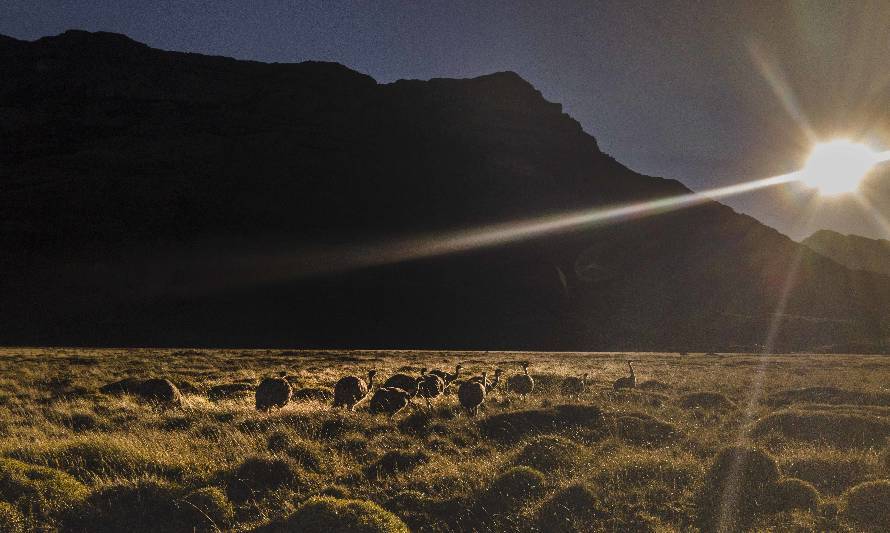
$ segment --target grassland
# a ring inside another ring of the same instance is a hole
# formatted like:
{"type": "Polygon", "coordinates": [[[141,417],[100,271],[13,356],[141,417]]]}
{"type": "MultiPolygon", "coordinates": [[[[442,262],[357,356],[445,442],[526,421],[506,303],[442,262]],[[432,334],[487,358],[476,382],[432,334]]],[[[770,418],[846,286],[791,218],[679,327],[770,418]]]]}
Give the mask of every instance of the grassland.
{"type": "Polygon", "coordinates": [[[335,531],[346,526],[353,531],[510,531],[885,530],[890,526],[890,358],[876,356],[640,354],[370,351],[8,349],[0,349],[0,531],[335,531]],[[364,375],[373,367],[380,378],[425,367],[449,370],[462,362],[466,378],[499,367],[509,376],[518,372],[520,360],[530,360],[536,391],[524,399],[499,388],[491,392],[477,417],[466,416],[453,393],[435,400],[431,413],[419,399],[392,419],[367,412],[367,400],[353,412],[332,409],[324,396],[343,375],[364,375]],[[207,395],[215,385],[245,383],[255,386],[262,377],[284,374],[295,390],[317,389],[279,409],[257,412],[251,390],[212,400],[207,395]],[[129,395],[101,394],[98,387],[127,377],[170,379],[183,393],[181,409],[161,409],[129,395]],[[592,383],[578,398],[560,395],[562,379],[590,371],[592,383]],[[637,389],[615,392],[611,382],[625,374],[628,358],[637,364],[637,389]]]}

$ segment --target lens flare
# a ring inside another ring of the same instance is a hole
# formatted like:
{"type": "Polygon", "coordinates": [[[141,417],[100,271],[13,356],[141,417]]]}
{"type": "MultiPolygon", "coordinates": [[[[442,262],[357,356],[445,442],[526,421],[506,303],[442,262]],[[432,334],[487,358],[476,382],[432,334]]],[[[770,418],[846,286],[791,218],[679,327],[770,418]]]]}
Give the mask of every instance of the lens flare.
{"type": "Polygon", "coordinates": [[[799,177],[803,183],[818,190],[822,195],[831,196],[854,192],[875,165],[888,159],[888,152],[877,153],[866,145],[843,139],[839,139],[816,144],[813,148],[799,177]]]}

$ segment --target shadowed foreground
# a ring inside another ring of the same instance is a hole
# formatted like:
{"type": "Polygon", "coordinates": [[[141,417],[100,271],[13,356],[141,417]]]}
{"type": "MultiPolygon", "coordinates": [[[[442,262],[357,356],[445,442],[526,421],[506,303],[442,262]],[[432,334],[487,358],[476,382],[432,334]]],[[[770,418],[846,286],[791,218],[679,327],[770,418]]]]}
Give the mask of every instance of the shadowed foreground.
{"type": "Polygon", "coordinates": [[[746,529],[885,530],[890,527],[890,359],[874,356],[795,356],[372,351],[8,349],[0,353],[0,530],[129,531],[469,531],[648,531],[746,529]],[[432,399],[432,412],[420,396],[392,417],[367,412],[373,390],[396,372],[418,377],[421,367],[451,372],[459,362],[464,367],[444,395],[432,399]],[[372,368],[378,371],[371,393],[351,411],[331,409],[334,385],[342,376],[366,377],[372,368]],[[458,402],[459,384],[486,371],[490,379],[499,367],[504,376],[471,418],[458,402]],[[511,377],[522,374],[521,361],[529,361],[534,390],[523,397],[506,389],[511,377]],[[615,390],[612,382],[628,374],[627,361],[634,361],[636,388],[615,390]],[[564,378],[590,372],[587,387],[564,386],[564,378]],[[275,379],[255,393],[262,379],[275,379]]]}

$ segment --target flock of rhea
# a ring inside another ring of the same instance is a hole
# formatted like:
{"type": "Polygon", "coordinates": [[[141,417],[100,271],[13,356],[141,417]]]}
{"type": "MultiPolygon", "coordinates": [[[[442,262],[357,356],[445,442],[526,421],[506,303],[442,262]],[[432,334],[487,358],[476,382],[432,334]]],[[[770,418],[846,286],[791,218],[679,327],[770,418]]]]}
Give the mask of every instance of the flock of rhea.
{"type": "MultiPolygon", "coordinates": [[[[390,418],[410,404],[412,399],[419,396],[425,400],[428,408],[432,409],[432,401],[445,393],[453,384],[457,384],[457,399],[470,416],[475,416],[489,393],[499,386],[503,371],[499,368],[495,370],[493,379],[489,379],[488,371],[457,383],[463,365],[457,364],[453,373],[441,370],[421,369],[418,376],[399,373],[390,377],[371,394],[375,384],[376,370],[369,370],[367,377],[347,376],[340,379],[335,385],[333,406],[354,410],[356,405],[371,395],[369,409],[372,414],[381,413],[388,414],[390,418]]],[[[530,361],[520,362],[523,372],[509,377],[506,381],[506,389],[524,398],[535,390],[535,381],[529,373],[530,361]]],[[[578,396],[586,390],[589,374],[585,373],[579,377],[573,376],[565,378],[561,386],[562,394],[578,396]]],[[[613,384],[615,389],[636,387],[636,378],[632,363],[628,362],[630,375],[616,380],[613,384]]]]}

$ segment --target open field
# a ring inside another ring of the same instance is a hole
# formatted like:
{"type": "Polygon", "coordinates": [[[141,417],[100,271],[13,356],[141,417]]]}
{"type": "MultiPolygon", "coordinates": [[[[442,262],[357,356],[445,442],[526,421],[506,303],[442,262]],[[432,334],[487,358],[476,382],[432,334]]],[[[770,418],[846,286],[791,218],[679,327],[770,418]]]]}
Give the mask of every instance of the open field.
{"type": "Polygon", "coordinates": [[[890,521],[890,358],[875,356],[617,354],[469,352],[102,349],[0,349],[0,502],[0,530],[157,531],[337,531],[345,522],[354,531],[542,531],[839,530],[888,530],[890,521]],[[488,395],[477,416],[467,416],[453,391],[434,400],[431,413],[419,397],[392,418],[368,413],[368,398],[352,412],[332,409],[328,398],[338,378],[377,369],[379,382],[398,372],[416,375],[422,366],[452,371],[458,362],[465,367],[459,380],[501,367],[505,378],[488,395]],[[166,409],[129,394],[102,394],[99,387],[130,377],[170,379],[182,391],[181,407],[166,409]],[[253,390],[263,377],[284,375],[295,391],[286,407],[257,411],[253,390]],[[505,379],[520,372],[519,361],[528,360],[536,389],[525,399],[504,389],[505,379]],[[577,397],[559,393],[563,378],[590,372],[590,385],[577,397]],[[635,361],[636,389],[613,391],[612,381],[627,374],[626,360],[635,361]],[[225,390],[211,386],[248,383],[225,390]]]}

